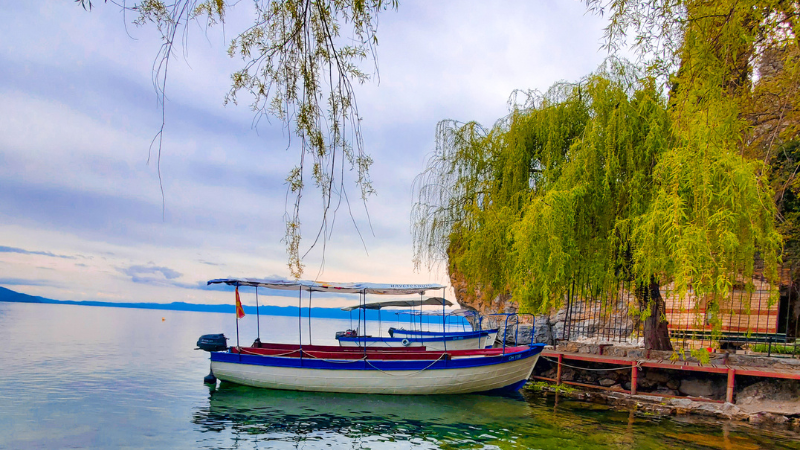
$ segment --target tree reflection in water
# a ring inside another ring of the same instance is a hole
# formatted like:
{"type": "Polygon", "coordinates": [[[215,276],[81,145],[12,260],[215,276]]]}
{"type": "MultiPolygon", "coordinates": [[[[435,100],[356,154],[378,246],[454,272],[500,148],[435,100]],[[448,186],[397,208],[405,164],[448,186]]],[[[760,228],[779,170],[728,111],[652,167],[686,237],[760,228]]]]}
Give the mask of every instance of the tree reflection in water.
{"type": "Polygon", "coordinates": [[[193,415],[193,421],[203,433],[198,445],[209,447],[234,447],[246,442],[248,447],[260,442],[271,448],[295,448],[347,447],[354,448],[500,448],[504,449],[531,448],[595,448],[607,446],[618,448],[730,448],[731,444],[739,448],[800,448],[789,435],[749,434],[747,426],[722,425],[713,421],[702,423],[686,423],[627,412],[615,412],[604,406],[560,400],[557,409],[553,400],[525,394],[510,397],[482,395],[440,396],[397,396],[315,393],[261,389],[224,383],[210,391],[208,407],[198,408],[193,415]]]}

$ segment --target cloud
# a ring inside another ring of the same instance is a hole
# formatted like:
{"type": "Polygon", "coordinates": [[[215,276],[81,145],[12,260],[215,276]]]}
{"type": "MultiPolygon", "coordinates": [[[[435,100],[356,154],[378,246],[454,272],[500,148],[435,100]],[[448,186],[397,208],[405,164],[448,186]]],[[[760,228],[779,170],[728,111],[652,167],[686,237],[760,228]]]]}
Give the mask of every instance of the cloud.
{"type": "Polygon", "coordinates": [[[118,268],[117,270],[122,273],[131,277],[131,281],[135,283],[164,287],[175,287],[184,289],[199,290],[218,290],[225,291],[234,289],[217,289],[211,286],[207,286],[206,281],[198,281],[194,283],[183,282],[178,280],[183,274],[173,269],[167,267],[151,265],[133,265],[126,268],[118,268]]]}
{"type": "Polygon", "coordinates": [[[40,255],[44,256],[60,258],[69,259],[76,259],[76,256],[59,255],[44,251],[32,251],[14,247],[0,246],[0,253],[16,253],[30,255],[40,255]]]}
{"type": "MultiPolygon", "coordinates": [[[[91,269],[70,272],[59,295],[88,300],[100,290],[116,299],[134,301],[160,295],[191,301],[203,295],[198,291],[232,291],[229,286],[207,286],[205,280],[221,275],[246,276],[277,272],[287,276],[283,216],[287,206],[285,176],[297,162],[299,141],[290,138],[280,121],[263,121],[254,129],[249,103],[222,105],[232,74],[242,62],[227,56],[227,39],[221,29],[191,35],[191,55],[170,67],[170,90],[161,166],[147,162],[150,142],[162,123],[151,81],[152,58],[162,42],[152,27],[126,29],[117,9],[99,8],[88,15],[71,2],[10,2],[0,39],[0,74],[0,243],[22,247],[0,247],[0,252],[37,255],[3,269],[10,283],[46,286],[44,280],[25,280],[45,257],[92,260],[91,269]],[[157,167],[162,171],[166,208],[164,215],[157,167]],[[150,261],[169,261],[169,268],[150,261]]],[[[354,219],[344,201],[335,220],[333,238],[313,251],[306,261],[307,277],[315,277],[324,255],[326,279],[383,281],[387,278],[424,282],[446,280],[446,275],[415,274],[412,267],[409,222],[412,178],[423,169],[426,154],[434,149],[436,121],[443,119],[476,120],[488,126],[508,112],[506,101],[513,88],[546,88],[559,79],[574,80],[592,71],[604,57],[596,52],[605,20],[586,13],[580,2],[516,2],[446,1],[403,3],[399,12],[381,15],[380,82],[357,86],[365,146],[375,161],[370,173],[378,194],[369,199],[369,223],[350,172],[344,171],[354,219]]],[[[310,244],[319,226],[321,204],[318,192],[309,189],[302,200],[303,250],[310,244]]],[[[250,26],[250,7],[232,13],[225,29],[250,26]]],[[[259,295],[287,295],[285,290],[271,294],[259,289],[259,295]]],[[[40,295],[55,296],[41,288],[40,295]]]]}
{"type": "Polygon", "coordinates": [[[122,273],[131,277],[131,281],[135,283],[156,285],[159,286],[175,286],[186,287],[179,285],[183,284],[175,281],[176,278],[182,277],[181,273],[167,267],[155,266],[133,265],[133,266],[117,269],[122,273]]]}
{"type": "Polygon", "coordinates": [[[8,278],[0,278],[0,285],[17,286],[41,286],[56,287],[60,287],[61,285],[51,280],[35,279],[8,278]]]}

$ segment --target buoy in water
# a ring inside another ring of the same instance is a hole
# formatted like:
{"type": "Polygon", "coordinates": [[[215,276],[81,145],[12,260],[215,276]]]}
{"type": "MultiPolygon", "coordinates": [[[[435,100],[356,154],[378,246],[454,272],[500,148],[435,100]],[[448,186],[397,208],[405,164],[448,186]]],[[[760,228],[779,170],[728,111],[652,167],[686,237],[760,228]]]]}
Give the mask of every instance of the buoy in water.
{"type": "Polygon", "coordinates": [[[162,322],[166,321],[165,320],[164,316],[163,318],[162,316],[162,322]]]}
{"type": "Polygon", "coordinates": [[[210,372],[207,376],[204,377],[204,383],[207,384],[216,384],[217,379],[216,378],[213,373],[214,372],[210,372]]]}

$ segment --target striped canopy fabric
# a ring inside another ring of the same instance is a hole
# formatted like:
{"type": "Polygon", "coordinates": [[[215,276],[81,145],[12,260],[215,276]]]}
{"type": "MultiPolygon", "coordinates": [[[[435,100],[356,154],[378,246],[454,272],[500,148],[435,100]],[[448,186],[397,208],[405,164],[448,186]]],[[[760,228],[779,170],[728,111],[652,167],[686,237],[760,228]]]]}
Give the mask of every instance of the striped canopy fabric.
{"type": "Polygon", "coordinates": [[[423,294],[428,290],[442,289],[446,287],[438,284],[418,284],[364,283],[335,283],[319,281],[299,280],[269,279],[245,278],[225,278],[209,280],[206,284],[225,284],[233,286],[247,286],[283,290],[305,290],[317,292],[360,293],[383,295],[396,295],[423,294]]]}

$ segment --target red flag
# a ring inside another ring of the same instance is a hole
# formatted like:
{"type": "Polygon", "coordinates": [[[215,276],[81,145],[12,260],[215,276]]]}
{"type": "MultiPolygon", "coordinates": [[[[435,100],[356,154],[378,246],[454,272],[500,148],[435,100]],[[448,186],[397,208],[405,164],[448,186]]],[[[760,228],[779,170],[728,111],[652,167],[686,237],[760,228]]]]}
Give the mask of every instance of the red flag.
{"type": "Polygon", "coordinates": [[[245,313],[242,306],[238,290],[238,286],[236,286],[235,294],[236,300],[236,313],[237,319],[242,319],[245,315],[245,313]]]}

